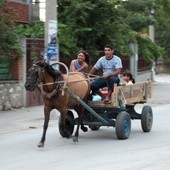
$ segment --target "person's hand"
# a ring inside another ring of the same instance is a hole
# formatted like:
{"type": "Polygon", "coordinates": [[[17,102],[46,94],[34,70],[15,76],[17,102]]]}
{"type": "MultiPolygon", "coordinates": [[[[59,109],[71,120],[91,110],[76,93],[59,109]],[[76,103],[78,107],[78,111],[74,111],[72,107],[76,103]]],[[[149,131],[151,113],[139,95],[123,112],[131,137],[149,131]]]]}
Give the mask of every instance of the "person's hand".
{"type": "Polygon", "coordinates": [[[104,79],[105,79],[109,78],[109,74],[105,74],[101,77],[104,79]]]}
{"type": "Polygon", "coordinates": [[[94,81],[95,79],[95,77],[89,74],[86,75],[86,76],[88,79],[90,83],[94,81]]]}
{"type": "Polygon", "coordinates": [[[85,63],[81,68],[81,70],[85,69],[86,67],[85,63]]]}
{"type": "Polygon", "coordinates": [[[80,71],[86,69],[87,65],[85,64],[82,66],[81,67],[79,70],[80,71]]]}

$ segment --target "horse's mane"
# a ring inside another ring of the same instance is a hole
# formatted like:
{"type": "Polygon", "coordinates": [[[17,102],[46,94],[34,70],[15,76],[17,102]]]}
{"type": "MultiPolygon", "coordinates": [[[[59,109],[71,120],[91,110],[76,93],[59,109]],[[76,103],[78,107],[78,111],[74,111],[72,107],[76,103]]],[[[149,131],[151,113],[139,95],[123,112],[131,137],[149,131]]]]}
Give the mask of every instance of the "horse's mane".
{"type": "Polygon", "coordinates": [[[42,63],[43,62],[41,62],[37,64],[41,67],[44,67],[48,73],[49,74],[55,79],[59,80],[63,80],[64,79],[60,71],[59,70],[55,70],[52,66],[45,62],[42,63]]]}

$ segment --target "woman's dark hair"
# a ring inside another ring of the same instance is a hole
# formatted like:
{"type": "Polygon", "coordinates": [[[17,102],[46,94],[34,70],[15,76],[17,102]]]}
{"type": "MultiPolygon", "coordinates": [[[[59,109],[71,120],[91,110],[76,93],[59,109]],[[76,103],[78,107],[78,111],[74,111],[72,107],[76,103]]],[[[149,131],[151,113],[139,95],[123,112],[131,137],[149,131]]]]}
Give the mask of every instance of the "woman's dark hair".
{"type": "Polygon", "coordinates": [[[125,76],[129,77],[133,84],[134,82],[135,84],[135,80],[130,72],[127,72],[123,73],[123,76],[125,76]]]}
{"type": "Polygon", "coordinates": [[[83,53],[85,57],[85,61],[88,65],[89,63],[89,57],[90,57],[88,53],[86,51],[82,50],[81,51],[80,50],[78,54],[81,53],[83,53]]]}

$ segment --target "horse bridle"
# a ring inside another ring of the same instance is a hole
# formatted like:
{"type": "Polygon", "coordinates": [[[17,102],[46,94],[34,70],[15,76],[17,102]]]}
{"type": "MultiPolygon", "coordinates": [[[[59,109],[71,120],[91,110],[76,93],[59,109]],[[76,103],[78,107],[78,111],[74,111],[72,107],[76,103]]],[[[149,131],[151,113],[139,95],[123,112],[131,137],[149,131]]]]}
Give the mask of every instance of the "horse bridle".
{"type": "Polygon", "coordinates": [[[36,71],[38,73],[38,77],[36,83],[37,87],[39,85],[42,80],[42,79],[45,75],[45,69],[44,69],[41,67],[36,64],[38,63],[35,63],[33,64],[31,69],[36,71]]]}

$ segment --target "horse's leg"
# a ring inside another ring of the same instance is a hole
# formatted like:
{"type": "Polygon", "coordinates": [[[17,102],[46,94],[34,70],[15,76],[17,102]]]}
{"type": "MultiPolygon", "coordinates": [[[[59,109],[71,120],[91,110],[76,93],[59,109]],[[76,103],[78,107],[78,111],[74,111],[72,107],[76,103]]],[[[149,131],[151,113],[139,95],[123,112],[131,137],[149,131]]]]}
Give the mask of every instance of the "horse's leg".
{"type": "MultiPolygon", "coordinates": [[[[84,126],[83,121],[84,114],[85,108],[82,106],[80,106],[80,113],[78,113],[80,118],[81,128],[84,132],[87,132],[88,130],[88,128],[84,126]]],[[[84,99],[84,102],[87,102],[88,97],[89,93],[84,99]]]]}
{"type": "Polygon", "coordinates": [[[83,132],[87,132],[88,130],[88,128],[84,126],[83,121],[83,116],[82,112],[83,114],[85,109],[81,106],[81,112],[79,114],[80,120],[81,128],[83,132]]]}
{"type": "Polygon", "coordinates": [[[77,128],[75,133],[73,137],[73,141],[76,142],[78,142],[79,131],[80,121],[80,117],[78,117],[78,119],[77,128]]]}
{"type": "Polygon", "coordinates": [[[86,127],[84,127],[83,122],[82,115],[83,107],[81,106],[77,106],[79,107],[75,108],[75,112],[76,111],[78,115],[78,119],[77,128],[75,133],[73,137],[73,141],[76,142],[78,142],[79,130],[80,125],[81,125],[81,129],[85,132],[87,132],[88,128],[86,127]]]}
{"type": "Polygon", "coordinates": [[[45,137],[46,139],[46,132],[48,127],[50,116],[51,109],[46,107],[44,107],[44,117],[45,117],[44,121],[43,130],[43,134],[41,139],[39,143],[38,142],[38,147],[44,147],[45,137]]]}

